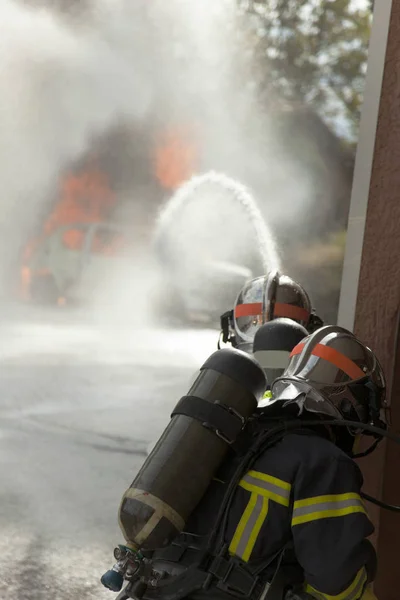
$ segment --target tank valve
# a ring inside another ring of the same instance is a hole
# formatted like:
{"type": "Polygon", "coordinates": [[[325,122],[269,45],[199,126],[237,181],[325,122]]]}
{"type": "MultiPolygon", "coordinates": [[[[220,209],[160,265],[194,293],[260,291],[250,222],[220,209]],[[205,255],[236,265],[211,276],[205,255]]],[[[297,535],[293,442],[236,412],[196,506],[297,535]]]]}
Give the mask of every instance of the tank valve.
{"type": "Polygon", "coordinates": [[[107,571],[101,578],[101,582],[103,586],[112,591],[117,592],[121,590],[123,585],[124,580],[124,576],[121,572],[118,562],[112,569],[107,571]]]}
{"type": "Polygon", "coordinates": [[[120,544],[114,551],[114,557],[118,562],[100,578],[103,586],[112,591],[117,592],[121,590],[124,582],[125,575],[128,575],[130,579],[140,567],[140,556],[129,548],[120,544]]]}

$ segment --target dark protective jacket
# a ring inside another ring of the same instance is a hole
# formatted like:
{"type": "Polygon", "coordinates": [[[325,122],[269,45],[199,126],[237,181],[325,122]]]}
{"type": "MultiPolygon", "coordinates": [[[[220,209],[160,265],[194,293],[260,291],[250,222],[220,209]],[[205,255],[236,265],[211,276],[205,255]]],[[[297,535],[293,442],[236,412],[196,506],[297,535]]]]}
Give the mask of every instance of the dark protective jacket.
{"type": "MultiPolygon", "coordinates": [[[[359,493],[363,482],[361,473],[356,463],[331,442],[313,432],[286,433],[281,440],[262,454],[242,478],[234,494],[226,517],[225,540],[228,553],[252,572],[258,572],[260,567],[265,581],[271,580],[276,569],[276,558],[285,546],[291,546],[298,566],[295,577],[303,590],[319,600],[360,600],[369,582],[374,579],[376,559],[373,547],[367,539],[374,531],[359,493]]],[[[186,532],[167,548],[155,553],[154,557],[172,563],[189,566],[196,561],[196,554],[214,523],[219,506],[232,473],[232,456],[223,466],[186,526],[186,532]]],[[[225,585],[204,592],[198,591],[189,596],[196,598],[230,598],[225,585]]],[[[261,587],[255,587],[248,596],[253,600],[261,595],[261,587]]]]}

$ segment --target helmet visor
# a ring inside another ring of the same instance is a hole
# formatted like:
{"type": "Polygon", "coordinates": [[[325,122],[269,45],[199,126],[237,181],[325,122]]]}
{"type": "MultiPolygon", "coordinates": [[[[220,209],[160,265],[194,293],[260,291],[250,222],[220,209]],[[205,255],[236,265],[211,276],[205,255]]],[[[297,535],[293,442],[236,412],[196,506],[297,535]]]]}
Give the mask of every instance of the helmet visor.
{"type": "Polygon", "coordinates": [[[260,277],[248,283],[240,293],[237,299],[234,310],[234,326],[236,334],[244,340],[248,342],[252,342],[256,332],[265,321],[265,298],[265,277],[260,277]]]}
{"type": "Polygon", "coordinates": [[[364,378],[367,372],[372,370],[372,362],[369,354],[358,341],[347,336],[339,336],[335,333],[325,336],[323,330],[320,330],[323,343],[318,343],[318,332],[314,336],[315,342],[305,353],[301,352],[307,344],[306,340],[297,345],[291,352],[291,360],[286,371],[285,375],[306,380],[315,387],[337,386],[346,383],[364,378]]]}

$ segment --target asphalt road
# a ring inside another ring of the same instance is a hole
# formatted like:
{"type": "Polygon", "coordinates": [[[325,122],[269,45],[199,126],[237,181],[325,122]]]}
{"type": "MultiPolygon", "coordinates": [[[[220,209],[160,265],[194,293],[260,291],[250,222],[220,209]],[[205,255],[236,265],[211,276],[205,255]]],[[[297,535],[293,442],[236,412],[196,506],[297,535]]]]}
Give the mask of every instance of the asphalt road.
{"type": "Polygon", "coordinates": [[[86,322],[84,316],[55,312],[51,314],[32,310],[27,314],[14,309],[4,314],[0,326],[0,597],[5,600],[112,600],[117,596],[101,587],[99,578],[113,563],[113,547],[123,541],[117,523],[117,511],[122,493],[130,484],[146,455],[147,449],[158,437],[168,422],[171,408],[188,389],[194,374],[205,358],[216,349],[217,332],[207,330],[132,330],[128,327],[100,329],[86,322]]]}

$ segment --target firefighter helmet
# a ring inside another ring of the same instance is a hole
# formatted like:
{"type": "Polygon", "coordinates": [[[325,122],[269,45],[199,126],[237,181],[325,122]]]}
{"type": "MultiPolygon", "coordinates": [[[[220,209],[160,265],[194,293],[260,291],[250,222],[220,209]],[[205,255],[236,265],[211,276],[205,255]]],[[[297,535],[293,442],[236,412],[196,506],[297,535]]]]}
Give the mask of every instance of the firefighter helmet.
{"type": "Polygon", "coordinates": [[[256,331],[264,324],[277,318],[289,318],[306,328],[309,333],[324,324],[313,312],[309,296],[302,286],[286,275],[282,275],[277,271],[272,271],[268,275],[259,277],[248,282],[240,292],[236,301],[231,320],[231,326],[233,330],[236,344],[240,349],[250,351],[256,331]]]}
{"type": "Polygon", "coordinates": [[[297,404],[299,415],[304,411],[332,418],[350,420],[359,423],[370,424],[386,428],[388,412],[385,400],[386,387],[384,374],[378,360],[373,352],[359,341],[350,331],[338,326],[325,326],[307,337],[292,350],[290,362],[282,376],[273,382],[270,404],[283,403],[283,407],[297,404]]]}

